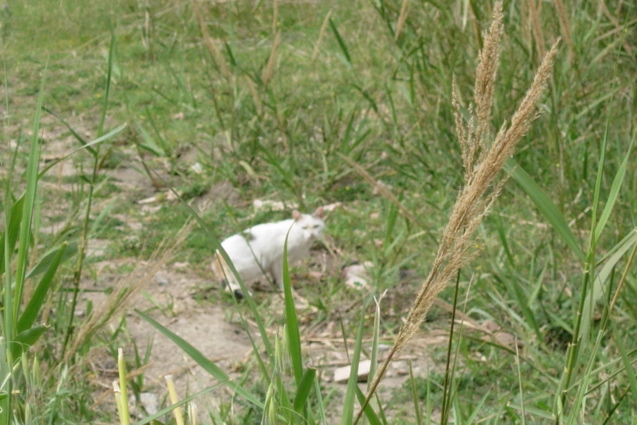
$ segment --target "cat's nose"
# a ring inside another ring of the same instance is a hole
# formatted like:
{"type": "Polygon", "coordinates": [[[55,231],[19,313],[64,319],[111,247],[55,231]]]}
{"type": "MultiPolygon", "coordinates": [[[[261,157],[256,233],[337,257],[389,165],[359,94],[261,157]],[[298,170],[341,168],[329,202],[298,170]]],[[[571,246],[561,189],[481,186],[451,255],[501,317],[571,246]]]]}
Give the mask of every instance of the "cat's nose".
{"type": "Polygon", "coordinates": [[[238,300],[242,300],[244,297],[242,291],[239,289],[235,289],[233,292],[236,299],[238,300]]]}

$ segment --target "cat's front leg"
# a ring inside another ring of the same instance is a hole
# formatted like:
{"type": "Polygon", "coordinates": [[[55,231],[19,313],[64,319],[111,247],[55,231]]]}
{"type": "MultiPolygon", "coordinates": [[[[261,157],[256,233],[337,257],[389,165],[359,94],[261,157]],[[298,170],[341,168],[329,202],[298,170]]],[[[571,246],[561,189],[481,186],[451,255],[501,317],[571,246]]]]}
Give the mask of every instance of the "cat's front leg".
{"type": "Polygon", "coordinates": [[[244,298],[244,295],[238,282],[224,259],[218,251],[215,253],[215,259],[212,264],[213,271],[217,279],[225,290],[233,294],[236,299],[240,300],[244,298]]]}
{"type": "Polygon", "coordinates": [[[284,289],[283,284],[283,270],[282,261],[280,264],[276,265],[273,266],[271,270],[271,274],[275,283],[280,291],[283,292],[284,289]]]}
{"type": "Polygon", "coordinates": [[[229,292],[233,294],[235,298],[239,301],[243,299],[244,295],[242,290],[238,282],[235,281],[235,279],[223,279],[222,282],[222,287],[223,287],[229,292]]]}

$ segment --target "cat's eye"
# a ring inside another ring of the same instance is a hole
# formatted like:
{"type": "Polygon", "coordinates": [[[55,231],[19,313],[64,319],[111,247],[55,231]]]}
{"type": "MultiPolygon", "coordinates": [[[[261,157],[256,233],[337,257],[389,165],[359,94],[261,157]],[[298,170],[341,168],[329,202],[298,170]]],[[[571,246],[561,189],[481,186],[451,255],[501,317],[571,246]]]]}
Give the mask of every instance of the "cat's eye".
{"type": "Polygon", "coordinates": [[[320,227],[321,226],[317,224],[312,227],[315,229],[316,229],[320,227]]]}

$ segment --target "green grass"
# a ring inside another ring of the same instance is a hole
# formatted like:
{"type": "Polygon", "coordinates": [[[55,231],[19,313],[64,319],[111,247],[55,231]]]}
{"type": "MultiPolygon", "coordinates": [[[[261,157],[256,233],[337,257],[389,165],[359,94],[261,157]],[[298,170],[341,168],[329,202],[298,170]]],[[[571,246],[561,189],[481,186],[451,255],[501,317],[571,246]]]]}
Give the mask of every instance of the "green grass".
{"type": "MultiPolygon", "coordinates": [[[[207,49],[191,1],[117,1],[76,5],[67,1],[13,2],[0,12],[5,96],[3,100],[2,195],[4,244],[2,291],[3,379],[0,397],[17,388],[20,394],[0,399],[4,413],[10,401],[16,413],[1,423],[60,423],[114,422],[112,412],[93,408],[94,387],[88,384],[90,345],[115,353],[121,338],[106,327],[71,355],[65,352],[84,319],[69,314],[78,280],[92,273],[95,260],[76,255],[59,266],[50,280],[25,274],[49,251],[74,246],[82,253],[85,240],[104,239],[111,242],[103,260],[145,260],[192,215],[176,201],[160,201],[149,219],[136,202],[175,187],[196,211],[196,202],[210,196],[210,207],[200,214],[204,226],[192,234],[175,256],[209,282],[214,237],[220,239],[254,223],[286,218],[290,212],[262,212],[252,216],[252,199],[292,201],[308,212],[320,205],[342,201],[343,207],[330,214],[325,233],[341,254],[321,285],[298,289],[319,311],[311,324],[341,323],[348,338],[394,337],[428,268],[464,175],[451,104],[451,83],[455,77],[465,105],[471,104],[477,53],[490,20],[491,6],[476,1],[410,2],[401,32],[396,34],[402,0],[301,3],[273,2],[199,2],[199,12],[221,53],[221,60],[207,49]],[[387,289],[377,329],[374,325],[371,296],[344,312],[349,299],[366,298],[339,283],[337,267],[352,261],[374,261],[372,288],[377,296],[387,289]],[[81,150],[70,159],[78,173],[61,177],[52,171],[38,178],[35,166],[62,142],[66,153],[126,123],[127,127],[103,143],[81,150]],[[379,194],[342,156],[352,159],[375,179],[389,186],[404,210],[379,194]],[[136,189],[127,189],[106,175],[112,170],[132,166],[143,174],[136,189]],[[34,347],[18,353],[10,345],[29,326],[39,338],[34,347]],[[208,190],[228,181],[234,188],[234,198],[218,196],[208,190]],[[67,224],[59,234],[39,234],[37,229],[53,223],[67,224]],[[121,216],[141,222],[141,229],[128,229],[121,216]],[[415,280],[399,281],[400,271],[410,270],[415,280]],[[23,192],[27,210],[13,212],[23,192]],[[17,322],[26,310],[32,317],[18,330],[17,322]],[[39,283],[45,295],[28,304],[39,283]],[[199,175],[190,169],[196,161],[203,167],[199,175]]],[[[520,340],[519,354],[455,333],[452,354],[457,356],[448,413],[458,423],[631,423],[637,413],[637,386],[634,374],[637,282],[630,253],[635,245],[637,172],[634,150],[637,82],[636,8],[630,3],[565,0],[567,29],[553,2],[543,2],[537,27],[525,2],[505,2],[505,35],[493,111],[494,132],[516,110],[548,46],[559,36],[563,37],[550,86],[539,107],[542,114],[520,145],[511,178],[480,229],[479,254],[460,275],[459,297],[463,311],[476,321],[493,321],[520,340]]],[[[238,409],[223,404],[212,414],[212,423],[242,423],[269,418],[316,423],[328,412],[328,422],[350,423],[339,415],[344,406],[356,413],[359,406],[353,384],[337,391],[312,377],[292,329],[276,338],[253,337],[266,353],[244,365],[246,379],[228,385],[242,390],[238,409]],[[267,378],[282,367],[286,374],[267,378]]],[[[416,378],[374,406],[369,423],[391,421],[401,411],[403,423],[437,423],[423,413],[431,410],[439,418],[447,348],[431,348],[439,370],[416,378]],[[414,393],[424,416],[414,413],[414,393]]],[[[273,328],[295,320],[289,304],[286,317],[269,317],[272,300],[257,293],[257,304],[236,307],[250,322],[258,317],[273,328]]],[[[422,329],[449,329],[447,313],[439,313],[422,329]]],[[[210,301],[233,307],[230,298],[220,297],[210,301]]],[[[223,377],[226,372],[207,365],[212,376],[223,377]]],[[[442,297],[452,302],[451,287],[442,297]]]]}

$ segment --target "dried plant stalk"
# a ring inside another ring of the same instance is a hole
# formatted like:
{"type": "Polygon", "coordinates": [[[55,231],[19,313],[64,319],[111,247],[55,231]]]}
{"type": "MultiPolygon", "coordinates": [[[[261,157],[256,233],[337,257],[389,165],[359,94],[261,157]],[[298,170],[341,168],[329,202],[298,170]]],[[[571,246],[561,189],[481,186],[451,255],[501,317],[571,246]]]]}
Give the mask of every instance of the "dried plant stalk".
{"type": "Polygon", "coordinates": [[[332,13],[332,9],[330,9],[326,15],[319,31],[319,34],[316,42],[314,48],[312,55],[312,62],[314,62],[319,52],[320,45],[322,41],[326,31],[332,13]]]}
{"type": "MultiPolygon", "coordinates": [[[[475,118],[477,126],[472,138],[466,140],[460,139],[464,144],[463,156],[465,163],[466,176],[470,176],[478,159],[478,155],[485,151],[486,146],[491,113],[493,96],[501,48],[501,41],[504,29],[503,24],[502,3],[499,2],[495,4],[493,15],[494,19],[489,31],[484,38],[483,48],[479,55],[474,92],[475,118]]],[[[456,128],[460,125],[456,119],[456,128]]]]}
{"type": "Polygon", "coordinates": [[[227,78],[230,77],[230,72],[225,59],[216,41],[212,39],[208,30],[202,13],[199,8],[198,0],[193,0],[193,11],[197,19],[203,39],[204,44],[221,71],[222,75],[227,78]]]}
{"type": "Polygon", "coordinates": [[[98,330],[102,328],[116,315],[128,307],[133,296],[146,286],[148,282],[152,282],[155,274],[173,258],[175,251],[181,247],[194,226],[194,221],[188,220],[179,230],[174,237],[163,241],[156,249],[147,263],[139,263],[133,271],[125,276],[116,283],[113,290],[105,301],[95,308],[85,321],[81,324],[75,332],[73,340],[65,355],[64,362],[69,362],[82,344],[98,330]]]}
{"type": "Polygon", "coordinates": [[[499,0],[494,7],[493,23],[485,39],[484,47],[480,54],[480,61],[476,71],[476,80],[474,97],[475,110],[465,126],[459,112],[459,97],[454,86],[452,101],[455,110],[455,120],[465,167],[466,182],[457,199],[446,227],[429,275],[424,282],[390,352],[375,377],[365,402],[359,413],[355,424],[359,420],[366,405],[372,397],[392,358],[402,350],[415,334],[437,296],[472,256],[469,252],[475,231],[499,194],[506,178],[500,173],[506,161],[513,153],[517,144],[528,130],[536,114],[536,105],[548,82],[557,50],[558,40],[544,58],[527,93],[512,118],[510,126],[503,125],[496,135],[493,142],[487,147],[487,140],[495,78],[497,70],[503,26],[502,4],[499,0]]]}
{"type": "Polygon", "coordinates": [[[529,0],[526,4],[528,8],[528,20],[538,57],[543,57],[545,53],[544,42],[544,35],[541,22],[542,22],[541,16],[542,12],[542,0],[529,0]]]}
{"type": "Polygon", "coordinates": [[[278,48],[281,42],[281,32],[277,32],[274,39],[267,65],[262,73],[262,83],[265,88],[272,79],[274,75],[275,65],[277,60],[278,54],[278,48]]]}
{"type": "Polygon", "coordinates": [[[575,54],[575,49],[573,41],[571,37],[571,32],[568,15],[563,0],[555,0],[554,3],[557,13],[559,19],[561,32],[566,44],[568,47],[568,53],[569,61],[573,61],[575,54]]]}
{"type": "Polygon", "coordinates": [[[395,35],[394,38],[396,41],[399,38],[405,23],[408,14],[408,10],[409,0],[403,0],[398,19],[396,25],[395,35]]]}

